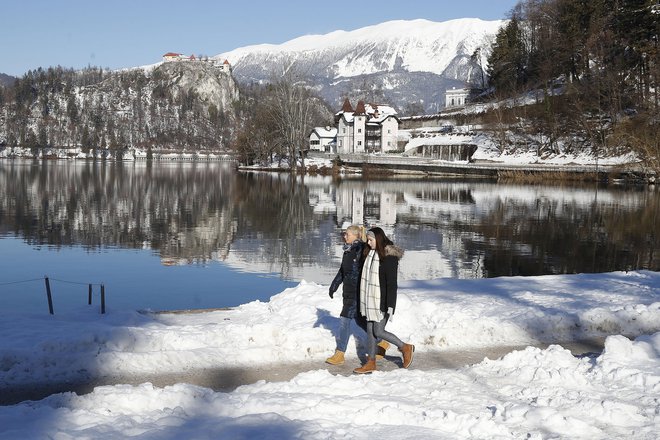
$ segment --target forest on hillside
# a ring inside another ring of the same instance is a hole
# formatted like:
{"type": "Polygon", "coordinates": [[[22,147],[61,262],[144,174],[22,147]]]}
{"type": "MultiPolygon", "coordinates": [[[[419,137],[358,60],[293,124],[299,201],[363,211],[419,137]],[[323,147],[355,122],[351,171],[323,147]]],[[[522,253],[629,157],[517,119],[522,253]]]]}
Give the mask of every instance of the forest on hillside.
{"type": "Polygon", "coordinates": [[[93,150],[116,151],[125,148],[141,148],[147,150],[154,146],[170,150],[203,149],[223,150],[228,147],[231,122],[231,106],[238,97],[238,89],[232,78],[208,63],[167,63],[150,71],[139,69],[111,71],[96,67],[76,70],[59,67],[31,70],[8,87],[0,88],[0,146],[28,148],[34,152],[48,148],[79,147],[84,151],[93,150]]]}
{"type": "Polygon", "coordinates": [[[488,62],[488,73],[491,94],[488,99],[499,101],[518,97],[531,90],[542,90],[543,96],[535,106],[512,106],[494,111],[491,122],[519,134],[533,134],[544,139],[543,148],[550,152],[558,152],[559,140],[572,135],[569,146],[576,150],[588,149],[595,154],[617,154],[627,150],[635,151],[651,169],[660,170],[660,137],[658,40],[660,33],[660,3],[656,0],[523,0],[511,11],[508,23],[498,31],[488,62]]]}

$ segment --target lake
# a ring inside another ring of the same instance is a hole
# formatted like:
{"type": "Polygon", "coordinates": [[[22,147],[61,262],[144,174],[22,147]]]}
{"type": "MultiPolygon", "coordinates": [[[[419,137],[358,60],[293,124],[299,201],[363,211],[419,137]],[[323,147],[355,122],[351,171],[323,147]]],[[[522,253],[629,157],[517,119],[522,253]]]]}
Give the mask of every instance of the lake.
{"type": "Polygon", "coordinates": [[[341,228],[351,223],[381,226],[406,253],[400,264],[400,279],[428,280],[441,277],[474,278],[576,273],[642,269],[660,270],[660,192],[656,186],[526,185],[479,180],[433,179],[374,179],[290,176],[286,174],[237,172],[230,162],[124,162],[0,160],[0,310],[48,312],[44,277],[49,277],[55,312],[87,304],[88,284],[93,283],[94,305],[98,305],[100,283],[105,286],[107,309],[120,308],[163,310],[229,307],[255,300],[267,301],[272,295],[305,280],[329,285],[341,260],[341,228]]]}

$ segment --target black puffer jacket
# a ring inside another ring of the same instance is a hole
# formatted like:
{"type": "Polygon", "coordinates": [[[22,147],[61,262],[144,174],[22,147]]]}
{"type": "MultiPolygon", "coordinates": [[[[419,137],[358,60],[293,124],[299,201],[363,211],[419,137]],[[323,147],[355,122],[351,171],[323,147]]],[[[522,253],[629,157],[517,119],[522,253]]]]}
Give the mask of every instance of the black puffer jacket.
{"type": "Polygon", "coordinates": [[[350,246],[345,246],[340,269],[332,282],[329,290],[334,293],[343,282],[343,306],[341,316],[353,318],[358,300],[360,278],[363,260],[363,250],[365,243],[356,239],[350,246]]]}
{"type": "Polygon", "coordinates": [[[400,248],[392,244],[385,247],[385,257],[380,261],[379,272],[379,279],[381,295],[380,311],[387,312],[389,307],[396,311],[398,283],[398,268],[399,260],[403,257],[404,251],[400,248]]]}

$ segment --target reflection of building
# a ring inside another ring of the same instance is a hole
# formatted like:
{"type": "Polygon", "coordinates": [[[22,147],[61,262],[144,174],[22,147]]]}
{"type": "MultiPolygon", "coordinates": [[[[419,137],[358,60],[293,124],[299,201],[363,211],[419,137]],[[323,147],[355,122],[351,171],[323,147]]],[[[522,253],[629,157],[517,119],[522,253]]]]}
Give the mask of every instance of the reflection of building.
{"type": "Polygon", "coordinates": [[[360,188],[352,188],[345,186],[341,186],[337,188],[336,198],[337,214],[337,219],[340,224],[345,221],[347,221],[352,224],[364,224],[364,191],[360,188]]]}
{"type": "Polygon", "coordinates": [[[396,194],[393,192],[386,192],[366,191],[363,186],[340,185],[337,189],[336,197],[337,217],[338,223],[348,222],[352,224],[365,224],[370,225],[375,224],[383,226],[392,225],[396,224],[396,194]]]}
{"type": "Polygon", "coordinates": [[[389,192],[382,192],[380,196],[380,223],[386,225],[392,225],[396,224],[396,194],[389,192]]]}

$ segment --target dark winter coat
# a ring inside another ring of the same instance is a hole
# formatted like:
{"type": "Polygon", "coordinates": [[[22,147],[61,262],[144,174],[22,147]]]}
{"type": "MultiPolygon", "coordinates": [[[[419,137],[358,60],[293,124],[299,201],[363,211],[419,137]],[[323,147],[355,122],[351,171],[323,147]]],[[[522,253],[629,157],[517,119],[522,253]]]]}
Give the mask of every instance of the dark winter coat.
{"type": "Polygon", "coordinates": [[[334,293],[343,282],[343,291],[342,295],[343,301],[343,307],[340,315],[349,318],[354,318],[356,313],[359,291],[360,278],[363,260],[363,250],[365,243],[356,239],[350,246],[345,246],[340,269],[332,282],[329,291],[334,293]]]}
{"type": "Polygon", "coordinates": [[[385,257],[380,260],[379,273],[379,279],[381,295],[380,311],[387,312],[389,307],[396,311],[398,283],[398,267],[399,261],[403,256],[404,250],[392,244],[385,247],[385,257]]]}

